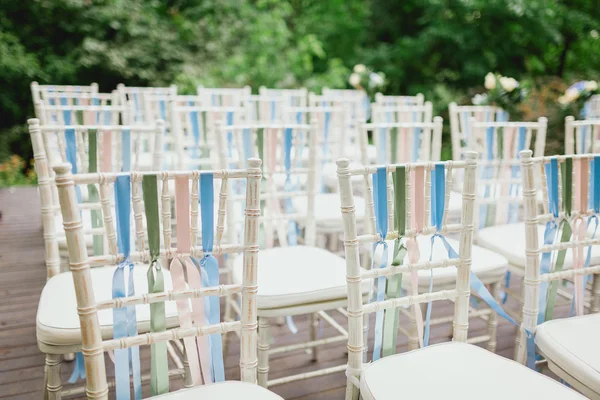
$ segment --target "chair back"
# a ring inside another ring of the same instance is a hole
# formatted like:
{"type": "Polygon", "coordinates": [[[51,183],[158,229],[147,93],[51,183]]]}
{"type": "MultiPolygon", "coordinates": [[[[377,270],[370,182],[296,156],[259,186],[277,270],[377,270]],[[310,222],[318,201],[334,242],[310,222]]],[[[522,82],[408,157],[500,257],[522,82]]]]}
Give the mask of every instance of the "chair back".
{"type": "Polygon", "coordinates": [[[384,105],[377,103],[373,103],[371,106],[371,122],[432,122],[432,102],[424,102],[426,103],[415,105],[384,105]]]}
{"type": "MultiPolygon", "coordinates": [[[[565,118],[565,154],[569,155],[573,154],[600,153],[600,118],[595,119],[575,120],[573,116],[569,116],[565,118]]],[[[598,115],[600,117],[600,111],[598,115]]]]}
{"type": "Polygon", "coordinates": [[[405,162],[428,161],[440,161],[442,131],[443,121],[441,117],[435,117],[432,122],[386,122],[362,124],[360,138],[361,160],[364,166],[372,163],[368,148],[368,140],[371,135],[376,151],[375,163],[379,164],[405,162]]]}
{"type": "Polygon", "coordinates": [[[243,168],[247,157],[258,157],[263,160],[263,187],[264,213],[262,217],[264,228],[264,246],[268,248],[273,247],[277,242],[280,246],[295,245],[303,239],[304,244],[312,246],[316,243],[316,228],[314,216],[318,161],[318,152],[317,145],[319,141],[318,120],[312,119],[310,124],[247,124],[222,126],[221,134],[217,136],[217,144],[221,168],[243,168]],[[293,200],[306,202],[305,212],[299,212],[293,206],[293,200]],[[305,227],[303,238],[298,238],[297,223],[305,227]]]}
{"type": "Polygon", "coordinates": [[[491,106],[459,106],[453,102],[449,104],[449,113],[451,133],[453,159],[458,160],[462,159],[463,155],[467,148],[470,136],[469,125],[469,120],[474,117],[478,122],[508,121],[509,117],[507,112],[497,107],[491,106]]]}
{"type": "Polygon", "coordinates": [[[177,96],[177,86],[173,85],[166,87],[136,87],[126,86],[120,83],[117,88],[119,99],[121,105],[130,105],[131,113],[128,124],[147,124],[159,118],[165,119],[160,112],[166,108],[160,107],[166,104],[172,96],[177,96]]]}
{"type": "Polygon", "coordinates": [[[220,335],[232,331],[241,332],[240,369],[242,381],[256,383],[257,347],[256,295],[257,291],[258,230],[260,210],[260,159],[248,160],[248,169],[239,170],[203,171],[179,171],[81,174],[73,175],[68,164],[54,166],[69,254],[69,264],[73,277],[82,334],[82,348],[87,372],[86,389],[89,398],[108,399],[104,352],[115,350],[116,393],[130,392],[130,361],[134,371],[133,383],[135,394],[142,386],[135,372],[140,363],[138,346],[148,345],[152,346],[151,369],[151,394],[156,395],[170,391],[166,341],[183,339],[192,385],[224,380],[220,335]],[[88,257],[82,230],[81,207],[76,194],[77,185],[94,185],[100,193],[103,219],[107,231],[108,247],[104,254],[88,257]],[[225,203],[220,201],[216,215],[213,207],[215,197],[225,196],[229,181],[245,180],[247,189],[244,239],[242,243],[224,243],[222,236],[226,215],[225,203]],[[243,253],[243,284],[220,285],[216,255],[234,256],[243,253]],[[117,264],[113,278],[113,298],[96,300],[90,266],[117,264]],[[220,322],[219,297],[241,293],[241,321],[220,322]],[[150,333],[138,334],[136,326],[136,309],[141,312],[150,305],[150,333]],[[104,340],[99,321],[102,313],[112,314],[114,327],[113,339],[104,340]],[[140,276],[135,270],[144,269],[141,277],[147,276],[148,287],[134,287],[131,278],[125,291],[125,275],[140,276]],[[175,185],[176,245],[172,241],[171,197],[168,190],[171,185],[175,185]],[[118,329],[121,323],[136,329],[118,329]],[[176,308],[174,323],[168,318],[176,308]],[[204,307],[206,297],[210,307],[204,307]],[[198,228],[202,232],[198,240],[198,228]]]}
{"type": "Polygon", "coordinates": [[[424,96],[421,92],[414,96],[400,96],[384,95],[381,93],[375,93],[375,101],[378,105],[383,106],[416,106],[424,104],[424,96]]]}
{"type": "MultiPolygon", "coordinates": [[[[526,261],[524,282],[524,302],[522,312],[522,323],[515,360],[535,366],[533,335],[537,325],[554,318],[554,309],[556,296],[560,281],[567,279],[574,283],[574,300],[572,311],[577,315],[582,315],[586,307],[584,300],[587,280],[589,275],[600,273],[600,260],[594,256],[600,241],[596,234],[600,211],[600,193],[598,189],[600,173],[600,157],[596,154],[589,154],[543,157],[533,157],[531,150],[525,150],[520,153],[525,217],[525,245],[526,261]],[[545,224],[543,238],[540,236],[539,224],[545,224]],[[541,191],[542,207],[539,206],[539,191],[541,191]],[[596,226],[593,230],[588,229],[588,224],[596,226]]],[[[597,277],[594,277],[592,298],[597,298],[599,293],[597,277]]],[[[594,300],[588,310],[592,313],[600,311],[600,305],[594,300]]]]}
{"type": "MultiPolygon", "coordinates": [[[[431,163],[393,164],[352,168],[348,159],[337,161],[343,223],[348,295],[348,365],[346,374],[348,378],[346,399],[357,399],[362,363],[366,360],[368,315],[376,313],[373,360],[395,353],[398,330],[398,307],[412,306],[417,322],[422,320],[420,305],[439,300],[454,300],[453,340],[463,342],[467,341],[470,288],[470,273],[477,157],[476,152],[467,152],[465,161],[454,161],[431,163]],[[456,267],[457,271],[455,288],[419,294],[417,270],[456,267]],[[460,234],[459,251],[448,250],[448,258],[420,261],[419,237],[430,237],[432,249],[435,238],[447,243],[442,234],[460,234]],[[453,175],[458,170],[464,170],[463,203],[460,224],[446,224],[446,218],[453,175]],[[351,177],[356,175],[363,177],[367,188],[367,222],[361,235],[357,230],[357,222],[351,177]],[[366,271],[360,269],[359,250],[366,242],[382,250],[381,265],[366,271]],[[372,281],[376,287],[368,304],[363,303],[363,281],[372,281]],[[401,291],[401,274],[411,278],[411,292],[404,295],[401,291]],[[390,267],[388,255],[392,250],[394,261],[390,267]],[[391,247],[385,240],[396,241],[391,247]]],[[[428,332],[418,325],[414,334],[422,345],[427,338],[428,332]]]]}
{"type": "Polygon", "coordinates": [[[251,89],[248,85],[242,88],[207,88],[201,85],[197,87],[197,95],[203,99],[202,101],[204,105],[217,107],[218,106],[224,107],[228,106],[243,107],[247,99],[251,94],[251,89]]]}
{"type": "Polygon", "coordinates": [[[52,93],[67,94],[98,94],[99,91],[97,82],[89,85],[77,86],[79,85],[41,85],[34,81],[31,84],[32,97],[34,104],[39,101],[45,101],[52,93]]]}
{"type": "Polygon", "coordinates": [[[596,119],[600,118],[600,95],[597,94],[592,96],[589,101],[585,104],[584,108],[585,118],[588,119],[596,119]]]}
{"type": "Polygon", "coordinates": [[[489,226],[510,223],[516,223],[522,219],[521,211],[522,201],[522,178],[519,167],[519,155],[522,150],[533,148],[537,154],[544,155],[547,121],[546,117],[540,117],[537,122],[480,122],[471,117],[469,128],[470,132],[468,148],[480,154],[479,168],[478,195],[477,203],[479,208],[476,214],[477,227],[482,228],[489,226]]]}

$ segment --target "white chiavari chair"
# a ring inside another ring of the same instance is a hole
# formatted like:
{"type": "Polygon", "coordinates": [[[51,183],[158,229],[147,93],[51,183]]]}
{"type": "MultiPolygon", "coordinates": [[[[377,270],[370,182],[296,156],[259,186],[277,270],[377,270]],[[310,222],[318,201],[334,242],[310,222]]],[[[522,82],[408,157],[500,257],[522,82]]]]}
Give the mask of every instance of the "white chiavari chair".
{"type": "Polygon", "coordinates": [[[597,226],[600,212],[600,193],[597,189],[600,175],[600,156],[592,154],[544,157],[533,157],[529,149],[521,152],[521,174],[523,178],[523,189],[525,220],[525,248],[526,260],[524,286],[524,302],[522,312],[522,327],[516,349],[516,360],[533,368],[536,364],[536,350],[546,359],[548,368],[561,379],[591,399],[600,398],[600,377],[596,342],[600,329],[600,277],[596,274],[600,273],[600,240],[594,234],[589,238],[586,224],[597,226]],[[555,309],[556,290],[564,278],[573,282],[573,300],[570,313],[573,317],[553,319],[558,313],[555,309]],[[539,209],[539,179],[547,183],[541,187],[544,207],[539,209]],[[593,279],[591,297],[586,297],[585,290],[591,274],[593,279]],[[590,314],[584,315],[586,308],[590,314]],[[546,227],[539,228],[544,222],[546,227]]]}
{"type": "Polygon", "coordinates": [[[120,83],[117,88],[119,99],[121,105],[129,105],[131,112],[131,121],[128,121],[129,124],[139,124],[150,123],[157,119],[165,119],[161,114],[167,107],[167,103],[172,97],[177,95],[177,86],[173,85],[166,87],[136,87],[126,86],[120,83]]]}
{"type": "Polygon", "coordinates": [[[508,121],[509,117],[508,113],[498,107],[490,106],[460,106],[453,102],[449,104],[449,112],[452,146],[452,156],[454,160],[460,160],[464,151],[468,150],[468,144],[470,135],[469,126],[469,122],[471,118],[475,118],[479,122],[508,121]]]}
{"type": "Polygon", "coordinates": [[[575,120],[573,116],[569,116],[565,118],[565,155],[576,154],[596,153],[600,152],[600,118],[598,119],[575,120]]]}
{"type": "Polygon", "coordinates": [[[322,94],[324,99],[330,102],[338,103],[344,103],[348,105],[350,114],[349,115],[351,120],[355,123],[359,121],[367,121],[370,117],[370,102],[366,92],[360,90],[348,89],[330,89],[325,86],[322,90],[322,94]]]}
{"type": "MultiPolygon", "coordinates": [[[[310,350],[312,359],[317,360],[318,346],[346,341],[346,330],[338,324],[328,312],[337,310],[346,305],[346,295],[343,271],[344,263],[341,257],[316,246],[316,211],[321,205],[316,202],[316,171],[318,167],[317,146],[319,133],[316,120],[312,119],[310,124],[253,124],[224,127],[220,136],[221,169],[226,165],[241,163],[247,155],[257,156],[263,159],[263,187],[261,196],[264,200],[262,246],[258,278],[259,352],[258,379],[260,385],[268,387],[345,370],[343,365],[291,376],[269,379],[269,355],[296,350],[310,350]],[[272,347],[270,341],[270,320],[287,317],[290,328],[294,331],[292,316],[310,314],[310,341],[272,347]],[[338,332],[337,336],[318,339],[318,320],[328,323],[338,332]],[[225,142],[228,134],[232,135],[235,160],[228,154],[225,142]],[[284,177],[282,186],[279,182],[280,175],[284,177]]],[[[239,283],[242,278],[241,262],[234,260],[232,278],[234,283],[239,283]]],[[[237,312],[238,307],[234,302],[230,307],[237,312]]]]}
{"type": "Polygon", "coordinates": [[[172,160],[167,160],[167,165],[173,165],[180,169],[206,169],[218,164],[218,156],[210,150],[216,148],[215,138],[217,131],[217,123],[221,122],[225,125],[231,125],[239,123],[244,120],[245,108],[237,106],[205,106],[201,97],[197,96],[178,96],[171,101],[170,108],[170,128],[175,151],[172,160]]]}
{"type": "Polygon", "coordinates": [[[402,96],[384,95],[381,93],[375,93],[375,101],[378,105],[385,106],[415,106],[424,104],[424,96],[421,92],[414,96],[407,96],[409,95],[402,96]]]}
{"type": "MultiPolygon", "coordinates": [[[[522,297],[510,287],[513,274],[519,279],[523,278],[526,261],[524,249],[524,235],[522,205],[522,178],[518,165],[518,155],[522,150],[533,148],[536,154],[544,155],[547,119],[543,117],[536,122],[478,122],[471,118],[470,127],[471,132],[469,148],[480,153],[480,165],[477,197],[476,228],[475,235],[477,244],[503,256],[508,260],[509,264],[502,296],[509,295],[518,300],[522,297]]],[[[515,319],[520,319],[520,315],[508,309],[515,319]]]]}
{"type": "Polygon", "coordinates": [[[242,88],[207,88],[201,85],[197,87],[197,95],[202,98],[203,104],[209,106],[231,106],[242,107],[247,99],[252,93],[250,85],[242,88]]]}
{"type": "MultiPolygon", "coordinates": [[[[150,377],[150,395],[163,398],[186,399],[195,397],[274,399],[281,398],[256,385],[257,350],[256,345],[257,331],[256,303],[258,256],[258,230],[260,211],[260,160],[252,159],[245,170],[199,171],[71,175],[69,164],[55,167],[63,217],[69,248],[71,272],[51,279],[44,288],[37,320],[63,322],[59,330],[72,325],[71,331],[60,339],[82,349],[87,373],[85,392],[90,399],[108,399],[110,388],[115,386],[117,398],[130,398],[130,362],[133,373],[133,387],[136,398],[141,397],[141,380],[150,377]],[[83,245],[82,225],[75,187],[83,184],[97,185],[102,196],[115,192],[115,205],[103,201],[107,228],[112,232],[109,252],[101,256],[87,257],[83,245]],[[225,243],[219,233],[226,214],[226,206],[220,205],[215,229],[212,219],[215,193],[228,185],[226,181],[245,180],[248,188],[245,215],[245,233],[243,242],[225,243]],[[225,381],[222,355],[220,351],[221,335],[231,331],[241,332],[240,382],[225,381]],[[238,285],[221,285],[213,267],[218,268],[215,255],[226,255],[242,259],[244,278],[238,285]],[[219,297],[233,293],[241,293],[242,312],[240,321],[221,322],[218,310],[219,297]],[[187,364],[168,371],[167,358],[171,347],[169,341],[179,342],[187,357],[187,364]],[[168,189],[169,184],[177,186],[177,247],[173,246],[168,189]],[[151,345],[150,374],[141,374],[139,346],[151,345]],[[115,382],[108,382],[104,354],[109,351],[115,352],[115,382]],[[185,375],[184,385],[187,389],[170,393],[170,376],[185,375]],[[71,280],[71,290],[53,294],[54,282],[59,278],[71,280]],[[198,201],[205,218],[202,222],[202,244],[189,231],[198,228],[198,201]],[[135,217],[135,238],[130,237],[131,209],[135,217]],[[90,269],[91,264],[115,264],[110,267],[90,269]],[[125,270],[129,276],[129,287],[125,295],[125,270]],[[134,244],[134,252],[129,249],[130,239],[134,244]],[[208,277],[205,283],[200,283],[204,274],[208,277]],[[146,228],[141,224],[145,214],[146,228]],[[112,278],[113,295],[109,290],[112,278]],[[204,307],[205,298],[211,307],[204,307]]],[[[48,393],[50,398],[61,398],[60,364],[48,364],[48,393]]],[[[51,331],[47,325],[42,336],[38,325],[38,338],[51,336],[51,331]]],[[[78,393],[67,389],[63,394],[78,393]]]]}
{"type": "MultiPolygon", "coordinates": [[[[39,181],[44,235],[46,243],[46,261],[49,277],[59,273],[60,269],[56,267],[57,257],[63,266],[67,266],[68,258],[66,240],[62,225],[58,200],[58,195],[51,170],[52,166],[67,162],[72,163],[74,173],[85,173],[97,171],[104,172],[138,170],[160,170],[163,162],[162,151],[150,155],[143,152],[144,142],[153,141],[157,145],[161,145],[164,128],[164,123],[160,120],[153,126],[106,126],[88,125],[74,126],[40,125],[38,119],[30,119],[28,125],[35,159],[47,166],[36,169],[39,181]],[[50,216],[55,220],[51,223],[50,216]]],[[[95,245],[97,249],[103,245],[105,232],[102,228],[102,223],[93,215],[101,208],[96,195],[90,192],[86,186],[77,191],[83,206],[86,210],[82,215],[89,254],[93,254],[95,245]]]]}
{"type": "Polygon", "coordinates": [[[466,160],[442,163],[400,164],[351,168],[349,160],[338,160],[338,173],[340,184],[341,209],[345,232],[346,278],[348,289],[348,355],[346,399],[396,399],[399,395],[414,398],[480,399],[483,392],[490,399],[530,399],[533,395],[556,399],[581,399],[577,393],[519,364],[468,343],[470,288],[473,284],[471,265],[475,262],[472,250],[472,236],[474,220],[476,183],[476,153],[469,152],[465,154],[466,160]],[[453,330],[453,342],[434,345],[397,355],[398,310],[408,306],[418,311],[420,305],[441,300],[454,301],[453,330]],[[452,170],[465,169],[461,223],[446,225],[438,211],[443,211],[444,175],[451,181],[452,170]],[[371,206],[372,226],[360,235],[357,229],[351,177],[356,175],[376,182],[374,189],[375,197],[371,206]],[[360,268],[359,249],[363,242],[382,248],[385,239],[397,241],[398,262],[365,271],[360,268]],[[399,289],[402,282],[420,273],[449,277],[448,286],[425,292],[415,289],[404,296],[399,289]],[[439,242],[439,251],[434,250],[431,259],[427,251],[417,251],[420,239],[431,247],[431,240],[453,232],[460,235],[460,240],[448,243],[456,250],[453,254],[439,242]],[[375,321],[372,363],[364,364],[368,359],[367,327],[369,315],[375,313],[375,321]],[[377,281],[377,290],[371,302],[365,304],[362,293],[362,284],[377,281]],[[434,186],[425,185],[425,176],[435,172],[434,186]],[[435,206],[430,211],[435,214],[432,222],[425,213],[432,201],[435,206]],[[469,383],[465,385],[464,377],[469,377],[469,383]]]}
{"type": "Polygon", "coordinates": [[[282,102],[282,106],[306,106],[308,99],[308,92],[306,88],[292,89],[277,89],[267,88],[262,85],[259,89],[259,94],[266,97],[273,99],[280,99],[282,102]]]}

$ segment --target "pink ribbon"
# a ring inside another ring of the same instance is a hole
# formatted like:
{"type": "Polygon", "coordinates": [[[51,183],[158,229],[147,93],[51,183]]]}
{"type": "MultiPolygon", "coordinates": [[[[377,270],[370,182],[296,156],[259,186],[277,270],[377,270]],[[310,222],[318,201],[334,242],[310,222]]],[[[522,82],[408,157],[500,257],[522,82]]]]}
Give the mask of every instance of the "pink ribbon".
{"type": "MultiPolygon", "coordinates": [[[[580,158],[574,160],[575,164],[575,203],[581,213],[574,221],[574,236],[577,241],[585,240],[587,236],[587,223],[582,215],[584,214],[587,212],[588,206],[587,202],[588,198],[588,189],[587,180],[589,169],[588,161],[580,158]]],[[[576,315],[583,315],[584,311],[584,289],[583,285],[584,279],[583,275],[577,275],[574,277],[575,301],[575,307],[576,315]]],[[[583,268],[584,262],[584,249],[582,245],[578,245],[573,251],[573,269],[579,269],[583,268]]]]}
{"type": "MultiPolygon", "coordinates": [[[[412,222],[412,226],[416,229],[417,233],[421,233],[423,229],[424,215],[424,180],[425,174],[424,167],[416,167],[411,174],[411,186],[413,203],[412,222]]],[[[419,262],[420,258],[420,253],[416,238],[411,238],[406,241],[409,261],[412,264],[419,262]]],[[[413,308],[415,316],[420,347],[423,347],[424,329],[422,312],[419,304],[414,304],[413,308]]],[[[418,295],[418,274],[416,270],[411,270],[411,291],[413,296],[418,295]]]]}
{"type": "Polygon", "coordinates": [[[102,156],[102,172],[112,172],[112,135],[111,131],[103,131],[102,140],[103,153],[102,156]]]}
{"type": "MultiPolygon", "coordinates": [[[[210,384],[212,380],[208,336],[194,337],[184,338],[184,344],[189,365],[193,385],[201,384],[203,375],[205,384],[210,384]],[[199,371],[202,366],[202,376],[199,371]]],[[[190,226],[189,215],[190,204],[189,181],[187,176],[177,176],[175,180],[176,198],[176,216],[178,252],[181,254],[190,253],[190,226]]],[[[200,272],[189,258],[178,257],[172,261],[170,269],[174,290],[184,290],[186,286],[182,263],[185,265],[189,288],[194,289],[203,287],[200,272]]],[[[176,300],[180,326],[184,328],[205,325],[206,321],[203,298],[193,298],[191,313],[188,300],[176,300]]]]}

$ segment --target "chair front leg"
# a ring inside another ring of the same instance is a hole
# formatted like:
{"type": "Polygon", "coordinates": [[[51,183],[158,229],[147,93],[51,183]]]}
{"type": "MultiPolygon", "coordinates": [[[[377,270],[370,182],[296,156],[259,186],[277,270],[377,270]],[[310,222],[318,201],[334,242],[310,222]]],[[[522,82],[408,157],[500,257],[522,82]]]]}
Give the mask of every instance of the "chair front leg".
{"type": "Polygon", "coordinates": [[[60,370],[61,366],[61,362],[62,356],[55,354],[47,354],[45,362],[46,376],[47,381],[46,384],[46,391],[48,400],[61,400],[62,384],[60,370]]]}
{"type": "MultiPolygon", "coordinates": [[[[489,315],[487,323],[488,331],[489,338],[487,346],[487,350],[493,353],[496,351],[497,343],[497,332],[498,318],[498,314],[492,310],[492,311],[489,315]]],[[[491,285],[491,295],[500,303],[499,295],[500,296],[501,282],[496,282],[491,285]]]]}
{"type": "Polygon", "coordinates": [[[270,326],[268,318],[260,317],[258,320],[258,366],[257,370],[258,380],[258,384],[263,387],[267,387],[269,367],[269,351],[270,347],[269,343],[270,331],[270,326]]]}
{"type": "MultiPolygon", "coordinates": [[[[319,320],[318,315],[313,313],[314,314],[310,314],[310,341],[314,341],[317,340],[317,336],[319,327],[319,320]]],[[[313,346],[311,349],[311,361],[316,361],[317,359],[317,346],[313,346]]]]}

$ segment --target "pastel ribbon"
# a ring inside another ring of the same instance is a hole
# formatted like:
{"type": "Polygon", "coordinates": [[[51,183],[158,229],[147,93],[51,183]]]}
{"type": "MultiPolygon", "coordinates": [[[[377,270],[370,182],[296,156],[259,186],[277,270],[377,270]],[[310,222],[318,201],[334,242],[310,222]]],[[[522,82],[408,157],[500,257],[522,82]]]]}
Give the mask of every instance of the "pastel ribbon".
{"type": "MultiPolygon", "coordinates": [[[[413,210],[412,215],[412,226],[417,233],[421,233],[423,229],[424,217],[424,200],[425,173],[423,166],[416,166],[411,175],[412,199],[413,210]]],[[[423,348],[424,331],[422,311],[419,304],[413,304],[413,310],[416,323],[419,344],[423,348]]],[[[419,247],[414,237],[406,241],[409,260],[410,264],[415,264],[419,262],[420,258],[420,254],[419,247]]],[[[411,270],[411,291],[413,296],[418,295],[418,275],[416,270],[411,270]]]]}
{"type": "Polygon", "coordinates": [[[121,145],[122,167],[122,171],[127,172],[131,171],[131,130],[128,128],[123,128],[121,132],[121,145]]]}
{"type": "MultiPolygon", "coordinates": [[[[398,232],[398,239],[396,239],[394,245],[392,266],[401,265],[407,252],[406,248],[403,244],[401,239],[404,235],[406,226],[405,219],[406,209],[405,205],[406,195],[406,169],[404,165],[395,167],[397,171],[393,172],[394,192],[394,212],[395,227],[398,232]]],[[[395,354],[398,332],[398,310],[394,308],[385,310],[384,320],[383,343],[382,355],[384,357],[395,354]]],[[[387,281],[386,298],[389,299],[400,297],[402,284],[402,274],[388,276],[387,281]]]]}
{"type": "MultiPolygon", "coordinates": [[[[527,127],[521,126],[518,130],[518,136],[516,153],[517,159],[521,150],[525,150],[527,131],[527,127]]],[[[518,223],[518,217],[519,205],[513,202],[509,203],[508,216],[508,223],[518,223]]],[[[510,195],[515,198],[518,194],[519,185],[515,183],[510,183],[510,195]]],[[[511,175],[511,179],[516,179],[520,177],[520,170],[519,166],[514,165],[516,166],[512,166],[511,175]]]]}
{"type": "Polygon", "coordinates": [[[102,148],[103,152],[102,159],[102,172],[112,172],[112,131],[102,131],[102,148]]]}
{"type": "MultiPolygon", "coordinates": [[[[94,173],[98,172],[97,153],[97,130],[91,128],[88,132],[88,143],[89,147],[88,151],[89,157],[88,173],[94,173]]],[[[104,235],[93,235],[93,255],[100,255],[103,253],[104,243],[104,235]]],[[[101,210],[91,210],[91,224],[92,228],[99,228],[103,227],[103,222],[101,210]]],[[[98,190],[94,184],[88,184],[88,198],[90,203],[98,203],[100,200],[98,190]]]]}
{"type": "MultiPolygon", "coordinates": [[[[202,226],[202,247],[205,255],[201,259],[200,263],[207,273],[209,286],[219,286],[219,268],[217,259],[212,255],[214,235],[214,200],[213,173],[204,173],[200,175],[200,194],[202,226]]],[[[222,337],[221,333],[210,334],[210,344],[212,359],[212,369],[215,382],[219,382],[224,381],[224,369],[222,349],[222,337]]],[[[219,324],[220,320],[220,298],[217,296],[209,296],[210,310],[208,317],[210,325],[219,324]]]]}
{"type": "MultiPolygon", "coordinates": [[[[600,184],[596,184],[595,179],[596,176],[600,176],[600,156],[595,156],[593,160],[591,160],[590,173],[590,200],[589,202],[590,206],[594,211],[594,215],[590,216],[587,223],[589,227],[593,219],[595,222],[595,226],[592,238],[593,240],[595,237],[598,229],[599,221],[598,215],[600,212],[600,184]]],[[[591,260],[592,244],[588,248],[584,268],[589,267],[591,260]]],[[[584,289],[587,285],[588,275],[584,275],[583,285],[584,289]]]]}
{"type": "MultiPolygon", "coordinates": [[[[385,240],[387,235],[388,227],[387,196],[387,167],[379,167],[373,177],[373,194],[376,222],[376,228],[379,239],[377,243],[375,243],[373,248],[374,252],[380,244],[383,248],[379,268],[386,267],[388,260],[388,247],[385,240]]],[[[381,354],[381,349],[383,341],[383,324],[384,312],[381,310],[376,312],[375,330],[373,356],[373,361],[379,360],[381,354]]],[[[377,278],[377,291],[375,301],[380,302],[384,300],[385,294],[386,279],[384,275],[377,278]]]]}
{"type": "MultiPolygon", "coordinates": [[[[322,157],[321,165],[323,170],[328,159],[329,132],[331,119],[331,115],[330,111],[324,111],[323,135],[322,157]]],[[[326,190],[326,187],[324,179],[324,176],[322,176],[321,181],[321,191],[323,194],[326,190]]]]}
{"type": "MultiPolygon", "coordinates": [[[[190,118],[192,133],[194,141],[194,146],[192,150],[192,157],[195,159],[199,158],[199,152],[198,152],[200,144],[200,131],[199,122],[198,117],[199,119],[198,111],[191,111],[190,114],[190,118]]],[[[195,104],[191,100],[188,105],[192,106],[195,104]]]]}
{"type": "MultiPolygon", "coordinates": [[[[485,142],[486,146],[486,151],[485,156],[488,162],[493,161],[494,157],[494,137],[495,132],[493,127],[488,127],[486,130],[486,138],[485,142]]],[[[491,193],[490,186],[492,182],[490,180],[493,174],[493,166],[487,166],[482,169],[482,177],[486,180],[484,186],[484,198],[489,198],[491,193]]],[[[481,204],[480,206],[479,225],[480,229],[486,227],[487,223],[489,208],[488,204],[481,204]]]]}
{"type": "MultiPolygon", "coordinates": [[[[284,162],[286,177],[284,185],[284,191],[289,192],[293,191],[291,179],[291,156],[293,140],[293,135],[292,128],[285,128],[284,133],[284,162]]],[[[288,245],[293,246],[297,245],[297,225],[295,221],[291,220],[288,223],[288,245]]],[[[292,199],[288,196],[285,200],[285,210],[288,214],[293,211],[292,199]]]]}
{"type": "MultiPolygon", "coordinates": [[[[161,266],[159,261],[160,251],[160,233],[158,203],[158,188],[156,175],[143,175],[142,185],[148,237],[148,243],[151,259],[147,274],[148,286],[148,293],[160,293],[165,291],[164,278],[161,266]]],[[[161,342],[151,343],[151,396],[168,393],[169,389],[168,366],[166,342],[161,342]]],[[[166,330],[165,302],[159,302],[150,304],[150,320],[151,332],[160,332],[166,330]]]]}
{"type": "MultiPolygon", "coordinates": [[[[114,271],[112,286],[112,298],[121,298],[135,295],[133,272],[134,264],[129,260],[130,248],[130,225],[131,181],[129,175],[116,176],[115,189],[115,197],[119,252],[123,254],[124,259],[114,271]],[[128,289],[126,292],[124,272],[125,267],[128,267],[129,273],[128,289]]],[[[142,395],[141,390],[141,375],[139,353],[139,347],[133,347],[126,349],[118,349],[114,351],[115,359],[115,371],[116,393],[118,400],[130,399],[130,380],[129,376],[130,362],[133,375],[134,391],[134,400],[140,400],[142,395]]],[[[113,335],[114,339],[137,335],[136,314],[135,305],[113,309],[113,335]]]]}
{"type": "MultiPolygon", "coordinates": [[[[418,160],[420,151],[421,143],[421,128],[415,127],[413,130],[413,140],[412,157],[411,161],[414,162],[418,160]]],[[[412,115],[412,121],[414,122],[418,122],[419,118],[418,117],[417,112],[413,112],[412,115]]]]}

